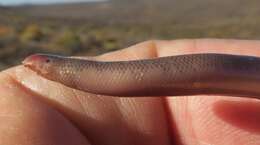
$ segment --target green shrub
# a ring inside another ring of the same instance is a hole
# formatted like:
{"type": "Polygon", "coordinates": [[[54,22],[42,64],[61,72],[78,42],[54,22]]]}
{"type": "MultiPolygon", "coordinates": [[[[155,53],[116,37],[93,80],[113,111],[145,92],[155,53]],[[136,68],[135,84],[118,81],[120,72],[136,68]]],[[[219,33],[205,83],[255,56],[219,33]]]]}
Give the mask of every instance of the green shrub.
{"type": "Polygon", "coordinates": [[[67,30],[64,32],[59,36],[58,37],[55,41],[55,45],[58,47],[61,47],[66,52],[70,53],[78,51],[81,49],[81,41],[79,35],[78,36],[75,32],[68,30],[67,30]]]}
{"type": "Polygon", "coordinates": [[[103,42],[103,49],[108,50],[106,51],[111,51],[119,49],[119,45],[116,39],[111,38],[106,40],[103,42]]]}
{"type": "Polygon", "coordinates": [[[22,32],[20,36],[20,40],[23,42],[34,41],[40,41],[43,35],[39,26],[35,24],[31,24],[27,26],[22,32]]]}

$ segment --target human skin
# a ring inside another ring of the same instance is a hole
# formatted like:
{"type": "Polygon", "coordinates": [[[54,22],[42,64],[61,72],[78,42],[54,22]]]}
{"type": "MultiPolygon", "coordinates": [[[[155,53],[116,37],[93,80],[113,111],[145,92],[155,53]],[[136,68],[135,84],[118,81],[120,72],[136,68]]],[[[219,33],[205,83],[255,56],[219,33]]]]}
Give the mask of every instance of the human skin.
{"type": "MultiPolygon", "coordinates": [[[[30,70],[21,66],[17,66],[0,73],[0,114],[1,118],[0,123],[0,144],[11,145],[44,145],[48,144],[63,145],[160,145],[232,145],[260,145],[260,101],[257,99],[233,97],[200,95],[196,96],[174,97],[167,96],[157,97],[129,98],[119,98],[96,95],[85,92],[74,90],[57,83],[46,80],[30,70]]],[[[93,58],[99,60],[132,60],[195,53],[223,53],[243,55],[260,56],[260,41],[232,40],[204,39],[198,40],[153,41],[144,42],[131,47],[115,52],[109,53],[93,58]]]]}

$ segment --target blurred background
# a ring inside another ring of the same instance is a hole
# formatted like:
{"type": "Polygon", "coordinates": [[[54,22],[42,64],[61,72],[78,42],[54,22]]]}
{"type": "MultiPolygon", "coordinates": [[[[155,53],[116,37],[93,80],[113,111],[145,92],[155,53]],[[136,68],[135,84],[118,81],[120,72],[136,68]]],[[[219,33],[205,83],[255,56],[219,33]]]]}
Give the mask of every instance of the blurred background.
{"type": "Polygon", "coordinates": [[[223,38],[250,39],[260,39],[260,0],[158,0],[62,0],[0,0],[0,70],[19,64],[22,59],[30,54],[39,52],[50,53],[65,55],[95,55],[127,47],[139,42],[151,39],[168,39],[191,38],[202,38],[206,37],[223,38]]]}

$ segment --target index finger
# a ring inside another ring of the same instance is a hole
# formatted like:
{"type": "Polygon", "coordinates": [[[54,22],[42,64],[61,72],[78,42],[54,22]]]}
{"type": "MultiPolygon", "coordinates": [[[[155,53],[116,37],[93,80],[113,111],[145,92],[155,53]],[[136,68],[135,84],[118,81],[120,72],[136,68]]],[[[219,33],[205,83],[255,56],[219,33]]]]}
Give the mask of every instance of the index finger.
{"type": "Polygon", "coordinates": [[[106,60],[126,60],[145,59],[149,58],[169,56],[178,55],[198,53],[221,53],[232,54],[243,55],[260,56],[260,41],[252,40],[241,40],[211,39],[187,39],[183,40],[173,40],[169,41],[161,40],[152,40],[148,41],[132,46],[128,48],[98,56],[97,59],[105,61],[106,60]]]}

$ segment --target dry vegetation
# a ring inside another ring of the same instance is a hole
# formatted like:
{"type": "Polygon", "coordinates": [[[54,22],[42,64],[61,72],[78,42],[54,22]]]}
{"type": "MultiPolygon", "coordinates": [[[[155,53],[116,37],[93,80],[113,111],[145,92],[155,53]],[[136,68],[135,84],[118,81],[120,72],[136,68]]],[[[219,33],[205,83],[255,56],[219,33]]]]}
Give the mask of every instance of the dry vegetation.
{"type": "Polygon", "coordinates": [[[249,1],[241,0],[232,0],[228,1],[216,0],[198,0],[194,1],[182,0],[112,0],[107,2],[89,3],[34,6],[4,7],[0,7],[0,70],[19,63],[27,55],[38,52],[51,53],[66,55],[94,55],[126,47],[138,42],[150,39],[166,39],[189,38],[199,38],[204,37],[225,38],[260,39],[260,18],[257,17],[260,13],[258,6],[260,2],[256,0],[249,1]]]}

